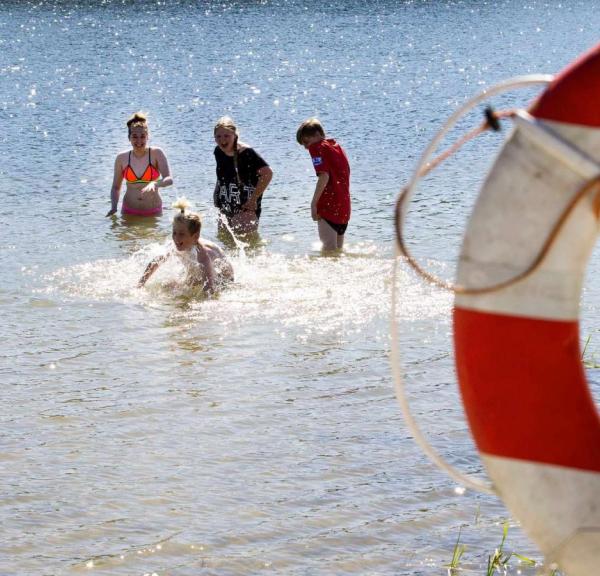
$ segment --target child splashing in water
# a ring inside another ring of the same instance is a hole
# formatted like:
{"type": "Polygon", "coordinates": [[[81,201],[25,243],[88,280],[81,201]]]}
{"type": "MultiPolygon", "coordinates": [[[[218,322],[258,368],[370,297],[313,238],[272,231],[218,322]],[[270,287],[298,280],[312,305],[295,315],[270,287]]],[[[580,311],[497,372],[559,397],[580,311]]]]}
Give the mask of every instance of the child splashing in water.
{"type": "Polygon", "coordinates": [[[173,219],[172,237],[175,249],[151,261],[146,268],[138,284],[142,288],[149,278],[166,259],[173,255],[180,258],[187,271],[187,281],[192,285],[201,286],[206,294],[212,294],[222,285],[234,279],[233,268],[227,259],[223,250],[213,242],[200,238],[201,222],[200,215],[189,211],[189,202],[184,198],[180,198],[172,206],[179,211],[173,219]]]}

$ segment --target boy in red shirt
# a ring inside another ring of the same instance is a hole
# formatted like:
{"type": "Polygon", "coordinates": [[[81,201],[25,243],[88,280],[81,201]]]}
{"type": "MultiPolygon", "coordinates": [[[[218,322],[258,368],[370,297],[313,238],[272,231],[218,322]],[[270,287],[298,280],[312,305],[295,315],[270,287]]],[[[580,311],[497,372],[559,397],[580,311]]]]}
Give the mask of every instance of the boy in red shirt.
{"type": "Polygon", "coordinates": [[[344,236],[351,213],[351,205],[349,189],[350,185],[350,169],[347,157],[341,146],[332,138],[327,139],[323,128],[319,120],[315,118],[310,118],[301,124],[297,131],[296,137],[299,144],[303,145],[309,152],[318,178],[311,206],[312,219],[318,222],[319,235],[324,251],[337,250],[343,248],[344,236]]]}

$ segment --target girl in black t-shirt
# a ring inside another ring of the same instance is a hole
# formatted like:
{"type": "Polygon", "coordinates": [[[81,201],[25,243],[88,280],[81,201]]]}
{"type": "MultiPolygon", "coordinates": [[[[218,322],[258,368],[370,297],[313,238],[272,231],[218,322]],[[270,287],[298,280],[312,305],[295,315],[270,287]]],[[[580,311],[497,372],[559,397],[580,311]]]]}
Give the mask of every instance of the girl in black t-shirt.
{"type": "MultiPolygon", "coordinates": [[[[214,137],[217,145],[215,151],[217,180],[214,192],[214,203],[230,228],[235,232],[244,234],[257,231],[261,208],[262,196],[272,177],[272,171],[264,159],[252,148],[238,140],[237,128],[232,119],[228,117],[221,117],[214,128],[214,137]]],[[[219,232],[223,231],[223,219],[219,220],[219,232]]]]}

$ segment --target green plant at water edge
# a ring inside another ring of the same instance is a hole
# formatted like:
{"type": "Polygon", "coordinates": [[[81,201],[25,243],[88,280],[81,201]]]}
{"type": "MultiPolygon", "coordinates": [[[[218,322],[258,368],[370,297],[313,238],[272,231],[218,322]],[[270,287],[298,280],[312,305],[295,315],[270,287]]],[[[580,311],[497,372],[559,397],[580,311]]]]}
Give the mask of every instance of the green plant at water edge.
{"type": "Polygon", "coordinates": [[[519,559],[521,563],[526,565],[529,566],[534,566],[536,565],[536,561],[525,556],[514,552],[511,555],[519,559]]]}
{"type": "Polygon", "coordinates": [[[519,559],[521,563],[531,566],[535,566],[536,562],[533,560],[515,552],[508,553],[504,552],[504,546],[508,531],[508,522],[503,523],[503,532],[502,539],[499,546],[495,551],[493,555],[488,556],[488,559],[486,576],[493,576],[494,572],[506,573],[510,559],[514,556],[519,559]]]}
{"type": "Polygon", "coordinates": [[[585,342],[581,356],[582,361],[584,360],[586,351],[588,346],[591,339],[591,333],[587,338],[585,342]]]}
{"type": "Polygon", "coordinates": [[[503,536],[500,545],[496,549],[493,555],[488,556],[488,559],[486,576],[493,576],[494,571],[498,570],[499,571],[506,570],[506,566],[510,558],[510,555],[506,555],[503,550],[508,531],[508,524],[506,521],[503,525],[503,536]]]}
{"type": "Polygon", "coordinates": [[[452,558],[450,563],[445,566],[448,568],[449,575],[459,568],[460,559],[465,551],[466,546],[460,543],[460,540],[462,527],[460,527],[457,539],[454,547],[453,554],[452,558]]]}
{"type": "Polygon", "coordinates": [[[581,356],[581,360],[585,367],[595,369],[600,368],[600,364],[598,364],[595,360],[594,354],[592,354],[591,359],[586,359],[585,356],[588,346],[591,340],[591,333],[586,339],[581,356]]]}

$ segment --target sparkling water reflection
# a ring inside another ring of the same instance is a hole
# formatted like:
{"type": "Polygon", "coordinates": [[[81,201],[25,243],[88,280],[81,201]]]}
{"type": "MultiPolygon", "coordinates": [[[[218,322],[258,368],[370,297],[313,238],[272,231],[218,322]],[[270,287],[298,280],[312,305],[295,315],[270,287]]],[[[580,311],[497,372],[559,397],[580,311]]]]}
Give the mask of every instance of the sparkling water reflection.
{"type": "MultiPolygon", "coordinates": [[[[353,2],[104,2],[4,2],[0,8],[1,144],[5,160],[0,167],[3,207],[0,217],[2,418],[0,473],[4,496],[1,511],[0,574],[287,574],[441,574],[450,558],[460,525],[468,548],[462,563],[464,574],[482,574],[489,553],[499,542],[506,510],[496,499],[461,492],[422,456],[407,432],[394,399],[388,360],[394,198],[439,122],[469,95],[496,81],[519,74],[556,71],[597,40],[595,7],[591,3],[353,2]],[[182,271],[174,264],[164,267],[143,291],[135,286],[147,261],[169,245],[169,213],[155,220],[106,219],[114,155],[127,146],[124,120],[136,109],[149,111],[152,143],[167,151],[177,184],[164,195],[166,205],[183,193],[205,214],[204,235],[214,238],[212,123],[225,112],[236,118],[243,135],[272,165],[275,176],[265,198],[259,246],[231,252],[237,283],[214,299],[202,299],[177,283],[182,271]],[[346,148],[353,170],[353,214],[345,256],[321,258],[308,208],[314,179],[307,153],[293,141],[297,124],[314,113],[346,148]]],[[[449,318],[451,299],[403,271],[400,285],[403,352],[413,405],[437,449],[459,468],[478,474],[481,467],[467,432],[454,381],[449,318]]],[[[409,238],[418,257],[450,278],[469,205],[501,137],[487,135],[426,181],[416,197],[409,238]]],[[[592,334],[590,355],[595,351],[597,256],[593,257],[584,299],[584,332],[592,334]]],[[[540,559],[520,529],[511,520],[508,547],[540,559]]]]}

